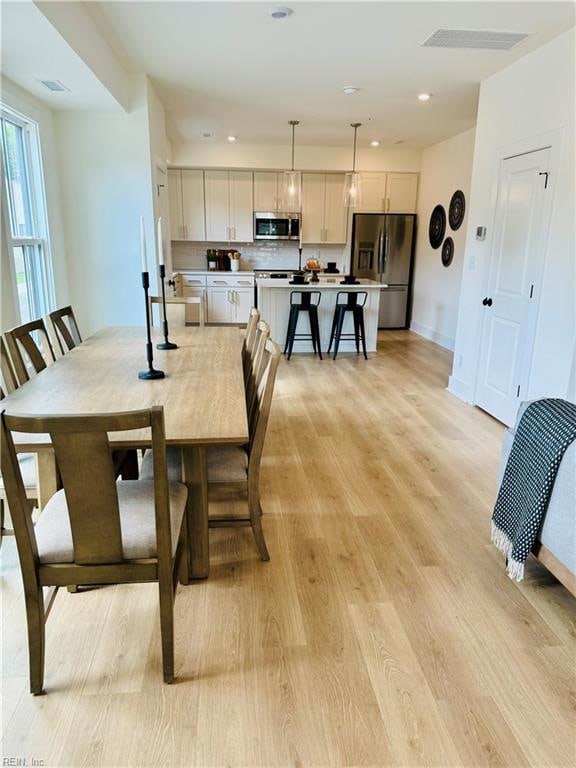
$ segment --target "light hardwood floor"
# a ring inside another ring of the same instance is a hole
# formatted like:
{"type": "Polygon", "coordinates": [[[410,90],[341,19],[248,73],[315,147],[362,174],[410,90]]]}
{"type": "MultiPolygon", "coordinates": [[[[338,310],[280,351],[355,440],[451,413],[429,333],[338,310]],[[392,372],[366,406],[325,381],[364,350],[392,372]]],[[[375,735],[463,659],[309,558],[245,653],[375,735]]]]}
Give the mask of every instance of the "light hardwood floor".
{"type": "Polygon", "coordinates": [[[517,586],[506,577],[501,558],[488,541],[503,427],[484,413],[464,405],[445,391],[451,355],[408,332],[381,333],[378,355],[368,361],[344,354],[335,362],[297,355],[281,363],[263,471],[264,525],[272,562],[260,562],[249,529],[211,531],[213,569],[207,582],[179,588],[176,603],[176,684],[162,684],[156,585],[122,586],[57,597],[47,628],[46,697],[31,697],[28,692],[24,607],[13,539],[3,541],[3,757],[31,757],[54,766],[574,766],[574,599],[534,559],[528,564],[526,581],[517,586]]]}

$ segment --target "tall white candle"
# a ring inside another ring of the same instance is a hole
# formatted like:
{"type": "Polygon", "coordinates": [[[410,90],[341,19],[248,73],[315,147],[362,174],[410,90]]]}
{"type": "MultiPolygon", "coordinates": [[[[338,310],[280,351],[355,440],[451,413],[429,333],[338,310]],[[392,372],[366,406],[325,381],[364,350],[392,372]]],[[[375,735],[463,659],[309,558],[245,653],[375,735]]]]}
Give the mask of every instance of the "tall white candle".
{"type": "Polygon", "coordinates": [[[142,215],[140,224],[141,246],[142,270],[143,273],[148,271],[147,265],[146,250],[146,240],[144,219],[142,215]]]}
{"type": "Polygon", "coordinates": [[[163,241],[162,232],[162,217],[159,216],[157,224],[157,237],[158,245],[159,265],[164,265],[163,241]]]}

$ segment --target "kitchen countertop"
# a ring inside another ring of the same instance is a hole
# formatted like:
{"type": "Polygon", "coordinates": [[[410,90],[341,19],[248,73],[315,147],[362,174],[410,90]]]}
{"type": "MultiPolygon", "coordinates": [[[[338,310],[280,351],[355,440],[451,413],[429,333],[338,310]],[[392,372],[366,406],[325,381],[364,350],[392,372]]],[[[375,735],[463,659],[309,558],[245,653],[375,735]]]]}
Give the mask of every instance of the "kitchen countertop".
{"type": "Polygon", "coordinates": [[[339,276],[333,281],[329,282],[325,279],[315,283],[308,283],[296,285],[291,283],[289,278],[256,278],[257,285],[260,289],[265,288],[288,288],[294,290],[305,288],[316,290],[336,289],[340,290],[355,289],[377,289],[389,287],[385,284],[382,284],[372,280],[364,279],[360,279],[357,284],[346,285],[341,283],[343,276],[339,276]]]}
{"type": "Polygon", "coordinates": [[[242,270],[235,271],[229,270],[212,270],[194,269],[190,269],[178,269],[173,272],[174,275],[183,274],[211,275],[242,276],[254,276],[254,271],[242,270]]]}

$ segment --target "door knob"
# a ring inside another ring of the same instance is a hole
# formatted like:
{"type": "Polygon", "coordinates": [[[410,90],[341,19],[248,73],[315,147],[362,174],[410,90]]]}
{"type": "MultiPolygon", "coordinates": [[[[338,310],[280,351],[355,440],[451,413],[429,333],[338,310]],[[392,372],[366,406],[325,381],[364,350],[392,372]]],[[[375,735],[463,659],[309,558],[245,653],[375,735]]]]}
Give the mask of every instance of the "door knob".
{"type": "Polygon", "coordinates": [[[483,306],[492,306],[492,302],[493,304],[492,298],[486,297],[485,297],[482,302],[483,306]]]}

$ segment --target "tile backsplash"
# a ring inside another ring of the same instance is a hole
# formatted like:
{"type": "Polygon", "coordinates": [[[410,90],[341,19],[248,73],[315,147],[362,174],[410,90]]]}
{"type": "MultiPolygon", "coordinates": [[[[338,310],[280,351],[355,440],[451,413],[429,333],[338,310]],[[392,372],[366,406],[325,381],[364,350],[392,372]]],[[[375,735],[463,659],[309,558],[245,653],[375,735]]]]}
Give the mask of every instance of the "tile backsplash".
{"type": "MultiPolygon", "coordinates": [[[[201,269],[207,269],[206,253],[208,249],[236,250],[241,253],[240,270],[249,271],[256,269],[298,269],[298,247],[292,243],[253,243],[245,244],[185,242],[172,241],[172,262],[174,271],[201,269]]],[[[325,264],[329,261],[334,261],[339,269],[344,273],[349,246],[317,245],[304,245],[302,255],[302,265],[308,258],[317,258],[325,264]]]]}

